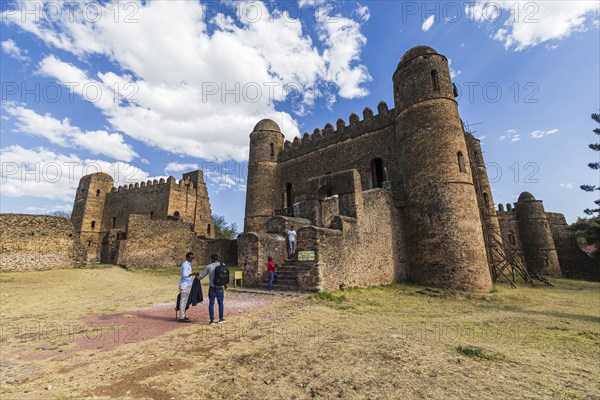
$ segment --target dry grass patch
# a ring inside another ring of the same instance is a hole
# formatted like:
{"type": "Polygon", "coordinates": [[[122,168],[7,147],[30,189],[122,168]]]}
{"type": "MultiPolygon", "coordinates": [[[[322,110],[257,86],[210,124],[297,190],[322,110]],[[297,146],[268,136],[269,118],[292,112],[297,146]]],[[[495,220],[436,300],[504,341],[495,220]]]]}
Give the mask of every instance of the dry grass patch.
{"type": "MultiPolygon", "coordinates": [[[[88,398],[159,399],[280,399],[341,398],[364,399],[385,398],[504,399],[573,398],[600,399],[600,284],[554,279],[555,287],[521,287],[514,290],[500,284],[493,293],[479,294],[444,291],[440,293],[409,284],[319,294],[311,297],[278,297],[275,303],[229,319],[226,325],[212,327],[202,324],[184,325],[175,330],[143,342],[126,344],[109,351],[81,351],[64,360],[43,360],[30,362],[37,368],[37,375],[23,383],[2,386],[0,394],[7,398],[51,397],[74,399],[88,398]]],[[[141,306],[169,300],[173,291],[173,278],[146,271],[131,272],[113,268],[104,270],[56,271],[43,277],[23,274],[2,274],[2,299],[45,287],[63,301],[53,301],[54,306],[29,303],[41,300],[37,294],[23,306],[24,315],[48,312],[53,318],[71,312],[76,318],[92,311],[122,310],[133,305],[141,306]],[[91,277],[104,285],[93,285],[81,278],[76,285],[69,280],[81,277],[91,277]],[[80,308],[73,292],[87,295],[80,308]],[[126,293],[132,281],[140,291],[126,293]]],[[[15,316],[16,310],[6,310],[3,301],[1,314],[15,316]]]]}

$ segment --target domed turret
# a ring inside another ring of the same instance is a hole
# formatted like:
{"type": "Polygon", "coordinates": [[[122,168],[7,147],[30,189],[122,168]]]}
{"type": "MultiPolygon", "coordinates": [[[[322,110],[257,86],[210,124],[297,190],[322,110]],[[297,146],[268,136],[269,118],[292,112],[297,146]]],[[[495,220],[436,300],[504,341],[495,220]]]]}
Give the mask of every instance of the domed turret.
{"type": "Polygon", "coordinates": [[[447,59],[430,47],[418,46],[404,54],[393,77],[396,108],[396,144],[399,154],[397,170],[402,171],[405,202],[404,212],[406,232],[409,278],[422,284],[466,290],[487,291],[492,285],[480,216],[465,136],[454,97],[447,59]]]}
{"type": "Polygon", "coordinates": [[[278,194],[278,156],[284,147],[284,136],[281,132],[279,125],[270,119],[263,119],[256,124],[250,136],[248,175],[246,197],[246,207],[244,232],[262,232],[266,230],[266,222],[272,216],[273,210],[277,209],[278,194]]]}
{"type": "Polygon", "coordinates": [[[528,269],[537,273],[550,275],[556,277],[562,277],[557,253],[552,235],[542,201],[537,199],[529,192],[523,192],[519,197],[518,201],[515,205],[516,213],[522,245],[524,250],[524,254],[528,269]]]}

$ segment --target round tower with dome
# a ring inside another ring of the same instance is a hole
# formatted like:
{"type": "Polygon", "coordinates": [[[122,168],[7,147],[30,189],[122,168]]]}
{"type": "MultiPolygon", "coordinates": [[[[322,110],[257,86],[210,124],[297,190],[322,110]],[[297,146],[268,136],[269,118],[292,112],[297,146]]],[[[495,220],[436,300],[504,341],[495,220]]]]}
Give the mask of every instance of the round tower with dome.
{"type": "Polygon", "coordinates": [[[244,228],[244,232],[259,231],[264,231],[266,223],[273,214],[273,210],[278,208],[279,199],[277,187],[278,177],[278,166],[277,159],[279,152],[284,148],[284,137],[278,124],[269,119],[264,119],[257,123],[250,135],[250,140],[248,172],[244,228]]]}
{"type": "Polygon", "coordinates": [[[447,59],[429,46],[416,46],[403,55],[393,76],[396,126],[395,131],[398,150],[398,170],[402,172],[402,183],[405,201],[403,208],[409,279],[421,284],[465,290],[488,291],[492,286],[477,200],[465,137],[456,102],[447,59]]]}

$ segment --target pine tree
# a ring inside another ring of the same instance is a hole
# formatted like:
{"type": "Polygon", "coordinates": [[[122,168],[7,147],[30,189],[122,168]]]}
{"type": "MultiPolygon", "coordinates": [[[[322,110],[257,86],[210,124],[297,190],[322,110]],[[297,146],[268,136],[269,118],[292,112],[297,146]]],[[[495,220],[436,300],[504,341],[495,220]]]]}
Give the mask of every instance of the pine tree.
{"type": "MultiPolygon", "coordinates": [[[[588,215],[600,214],[600,197],[593,202],[599,207],[594,209],[587,209],[583,211],[588,215]]],[[[581,185],[580,188],[585,191],[588,192],[600,191],[600,186],[592,185],[581,185]]],[[[594,170],[600,170],[600,161],[596,162],[588,163],[588,167],[594,170]]],[[[600,143],[589,143],[589,148],[597,152],[600,152],[600,143]]],[[[600,114],[593,113],[590,117],[600,125],[600,114]]],[[[600,127],[596,127],[593,131],[596,135],[600,136],[600,127]]]]}

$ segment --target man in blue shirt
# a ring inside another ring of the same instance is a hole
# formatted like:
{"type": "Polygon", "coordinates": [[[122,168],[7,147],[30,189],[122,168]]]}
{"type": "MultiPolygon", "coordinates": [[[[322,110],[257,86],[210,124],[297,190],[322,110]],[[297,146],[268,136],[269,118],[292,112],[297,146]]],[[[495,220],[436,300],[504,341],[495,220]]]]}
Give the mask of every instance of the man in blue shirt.
{"type": "Polygon", "coordinates": [[[225,323],[224,314],[224,291],[227,287],[226,285],[217,287],[214,283],[214,278],[215,270],[220,263],[218,254],[211,254],[211,264],[208,265],[200,275],[198,279],[203,279],[207,274],[209,277],[209,309],[210,325],[215,325],[214,318],[214,309],[215,299],[217,299],[219,311],[219,324],[225,323]]]}
{"type": "Polygon", "coordinates": [[[180,293],[179,316],[178,321],[187,323],[191,322],[185,315],[186,307],[192,284],[191,276],[198,276],[198,273],[193,273],[192,270],[191,264],[195,257],[191,251],[186,254],[186,260],[181,264],[180,271],[180,281],[179,285],[180,293]]]}

